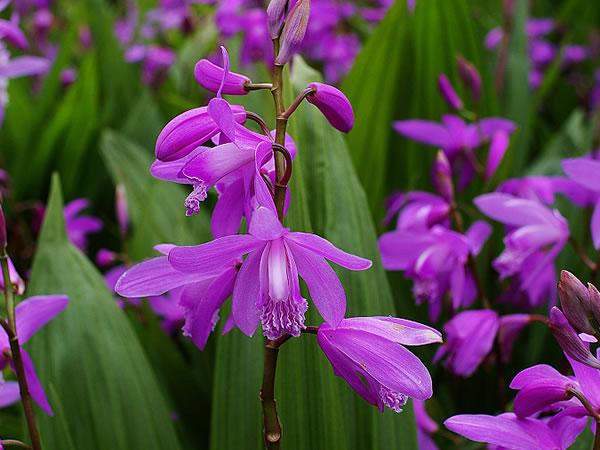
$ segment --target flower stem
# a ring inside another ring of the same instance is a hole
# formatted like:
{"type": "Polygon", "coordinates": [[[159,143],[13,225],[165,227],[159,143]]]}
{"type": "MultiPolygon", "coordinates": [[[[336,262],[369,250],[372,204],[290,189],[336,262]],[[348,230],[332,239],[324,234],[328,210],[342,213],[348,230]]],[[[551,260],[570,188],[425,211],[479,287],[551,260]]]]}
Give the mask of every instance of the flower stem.
{"type": "Polygon", "coordinates": [[[275,396],[275,381],[277,362],[279,347],[275,341],[267,340],[265,346],[263,380],[260,395],[263,408],[264,422],[264,433],[265,445],[267,450],[279,450],[282,432],[277,410],[275,396]]]}
{"type": "Polygon", "coordinates": [[[32,399],[28,388],[16,326],[14,297],[10,277],[8,261],[8,256],[5,248],[0,250],[0,259],[4,283],[4,289],[5,303],[8,322],[7,333],[11,351],[11,357],[14,364],[17,378],[20,390],[21,401],[22,403],[33,450],[41,450],[41,443],[39,434],[33,409],[32,399]]]}
{"type": "MultiPolygon", "coordinates": [[[[274,100],[276,116],[276,128],[275,143],[284,146],[285,142],[285,135],[287,124],[287,118],[283,116],[285,109],[283,98],[283,72],[284,66],[276,64],[274,68],[273,77],[273,85],[271,92],[274,100]]],[[[284,156],[279,152],[275,152],[274,156],[275,160],[275,164],[276,176],[274,200],[280,221],[283,220],[283,213],[287,186],[280,183],[286,171],[286,164],[284,156]]],[[[274,46],[278,47],[278,43],[274,46]]]]}

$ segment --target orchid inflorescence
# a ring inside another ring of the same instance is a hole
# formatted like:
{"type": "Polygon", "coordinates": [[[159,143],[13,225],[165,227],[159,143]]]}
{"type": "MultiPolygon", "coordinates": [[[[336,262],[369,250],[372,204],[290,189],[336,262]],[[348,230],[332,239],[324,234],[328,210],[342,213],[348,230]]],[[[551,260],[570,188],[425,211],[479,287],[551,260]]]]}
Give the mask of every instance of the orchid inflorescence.
{"type": "Polygon", "coordinates": [[[431,378],[423,363],[406,349],[404,345],[422,345],[441,341],[440,333],[432,328],[407,320],[390,317],[363,317],[345,318],[346,299],[343,287],[328,261],[350,270],[365,270],[371,268],[371,261],[345,252],[320,236],[290,230],[282,224],[291,204],[288,188],[294,160],[302,151],[286,133],[287,122],[304,100],[317,107],[333,127],[345,133],[353,127],[354,116],[351,105],[342,92],[333,86],[316,82],[310,83],[286,109],[283,101],[284,69],[301,45],[309,23],[310,0],[298,0],[291,9],[286,0],[272,0],[268,9],[270,33],[274,43],[275,61],[272,83],[254,83],[246,75],[230,72],[228,52],[222,47],[222,67],[202,58],[196,65],[194,74],[199,84],[216,95],[204,106],[184,112],[170,121],[157,138],[152,174],[159,179],[191,186],[185,204],[185,215],[197,215],[211,188],[217,189],[218,197],[211,220],[213,241],[194,246],[162,245],[155,247],[162,255],[133,266],[120,277],[114,288],[119,295],[130,298],[153,297],[176,291],[185,319],[183,331],[201,350],[205,347],[210,334],[215,329],[223,303],[231,296],[231,314],[223,327],[224,333],[235,328],[252,337],[260,323],[266,341],[265,371],[261,396],[265,415],[265,440],[268,448],[276,448],[282,438],[273,397],[273,388],[277,350],[290,338],[306,334],[316,334],[318,342],[337,375],[342,377],[368,402],[383,410],[384,405],[399,413],[409,397],[424,400],[432,395],[431,378]],[[255,113],[225,100],[222,95],[247,95],[257,90],[271,90],[276,108],[276,130],[269,131],[265,120],[255,113]],[[299,278],[304,280],[313,303],[324,320],[321,326],[306,325],[305,314],[310,305],[300,289],[299,278]],[[255,132],[248,126],[251,121],[259,124],[260,132],[255,132]],[[246,232],[238,234],[242,223],[246,224],[246,232]]]}

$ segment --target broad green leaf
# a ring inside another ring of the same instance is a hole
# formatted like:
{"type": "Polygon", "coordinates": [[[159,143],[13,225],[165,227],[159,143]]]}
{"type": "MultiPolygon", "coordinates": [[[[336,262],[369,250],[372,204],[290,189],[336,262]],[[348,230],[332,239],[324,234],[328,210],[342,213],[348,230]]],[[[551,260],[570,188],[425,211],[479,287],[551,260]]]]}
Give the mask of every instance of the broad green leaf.
{"type": "Polygon", "coordinates": [[[189,218],[185,216],[184,201],[187,194],[180,186],[155,179],[149,173],[151,158],[149,153],[120,134],[113,131],[106,131],[102,136],[100,145],[103,158],[115,183],[122,183],[125,187],[133,228],[128,248],[128,255],[135,261],[154,254],[152,246],[162,243],[173,243],[181,245],[203,242],[210,238],[207,213],[203,210],[197,217],[189,218]]]}
{"type": "MultiPolygon", "coordinates": [[[[298,147],[291,187],[292,199],[286,224],[293,230],[312,231],[324,236],[343,249],[373,259],[375,267],[363,273],[355,273],[344,270],[338,272],[347,294],[349,316],[361,315],[394,314],[394,309],[389,287],[378,257],[375,229],[370,217],[365,194],[353,169],[343,137],[333,129],[312,105],[302,106],[292,118],[290,132],[298,147]]],[[[283,428],[282,449],[370,449],[392,448],[417,449],[414,419],[409,405],[400,416],[387,411],[383,414],[367,404],[340,379],[334,376],[330,365],[319,349],[313,336],[303,336],[287,343],[280,351],[277,378],[277,401],[283,428]]],[[[262,340],[258,331],[254,338],[248,339],[236,331],[218,340],[212,422],[211,445],[212,450],[245,448],[262,449],[262,414],[258,395],[262,374],[262,340]],[[226,432],[235,425],[237,433],[226,432]]],[[[294,64],[294,90],[299,92],[308,82],[320,78],[299,59],[294,64]]],[[[307,318],[307,324],[319,324],[322,320],[312,305],[307,318]]]]}
{"type": "Polygon", "coordinates": [[[481,31],[476,24],[467,0],[429,0],[418,3],[414,14],[408,13],[405,1],[397,1],[367,41],[342,86],[355,111],[356,123],[346,140],[359,178],[366,191],[369,205],[377,220],[381,220],[385,197],[393,190],[420,187],[429,184],[429,164],[436,149],[414,143],[397,135],[392,126],[393,121],[417,118],[439,121],[442,115],[450,112],[437,91],[437,78],[440,73],[447,73],[469,108],[475,109],[468,100],[468,96],[458,81],[455,58],[460,54],[471,60],[482,73],[484,84],[482,107],[476,113],[489,114],[495,102],[491,89],[491,82],[482,63],[481,31]]]}
{"type": "Polygon", "coordinates": [[[97,449],[175,449],[180,448],[169,412],[169,406],[135,334],[123,313],[116,305],[101,276],[92,265],[68,240],[64,227],[62,195],[57,175],[53,181],[46,217],[42,230],[36,255],[28,295],[53,294],[65,294],[69,296],[69,306],[30,341],[26,347],[30,351],[39,376],[51,399],[61,399],[56,405],[55,417],[49,417],[42,413],[37,414],[40,429],[45,448],[67,448],[70,440],[73,448],[92,450],[97,449]]]}

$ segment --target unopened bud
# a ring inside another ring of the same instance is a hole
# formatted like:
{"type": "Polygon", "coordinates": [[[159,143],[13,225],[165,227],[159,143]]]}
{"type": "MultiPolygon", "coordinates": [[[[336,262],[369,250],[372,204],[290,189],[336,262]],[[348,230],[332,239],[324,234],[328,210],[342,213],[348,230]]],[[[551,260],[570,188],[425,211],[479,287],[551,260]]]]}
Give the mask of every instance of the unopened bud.
{"type": "Polygon", "coordinates": [[[99,267],[106,267],[114,263],[118,258],[117,254],[107,249],[100,249],[96,255],[96,262],[99,267]]]}
{"type": "Polygon", "coordinates": [[[228,72],[225,76],[225,70],[221,67],[214,64],[206,59],[201,59],[196,63],[194,70],[194,75],[197,82],[203,87],[209,91],[217,93],[222,84],[222,94],[235,95],[245,95],[249,92],[244,87],[252,81],[246,76],[232,72],[228,72]]]}
{"type": "Polygon", "coordinates": [[[593,316],[597,323],[600,324],[600,293],[596,287],[590,283],[588,283],[588,290],[589,298],[588,296],[589,301],[588,306],[592,316],[593,316]]]}
{"type": "Polygon", "coordinates": [[[438,78],[438,87],[441,94],[444,99],[450,107],[457,111],[461,111],[463,108],[463,103],[462,101],[454,89],[448,77],[444,74],[440,74],[438,78]]]}
{"type": "Polygon", "coordinates": [[[560,280],[558,284],[558,292],[562,310],[567,319],[577,332],[593,335],[597,333],[590,322],[589,293],[588,289],[582,284],[580,280],[568,271],[562,270],[560,276],[560,280]]]}
{"type": "Polygon", "coordinates": [[[479,73],[475,66],[467,60],[460,54],[457,58],[458,73],[464,85],[470,90],[472,97],[475,102],[479,101],[481,93],[481,78],[479,73]]]}
{"type": "Polygon", "coordinates": [[[307,29],[310,12],[310,0],[298,0],[289,13],[282,31],[281,36],[279,53],[276,58],[276,64],[280,65],[284,65],[289,62],[302,43],[307,29]]]}
{"type": "Polygon", "coordinates": [[[453,202],[454,198],[452,175],[450,164],[444,152],[440,150],[437,154],[433,167],[432,176],[434,186],[439,195],[449,203],[453,202]]]}
{"type": "Polygon", "coordinates": [[[125,186],[122,184],[118,184],[116,188],[116,196],[115,205],[117,220],[119,227],[120,232],[122,236],[125,236],[127,232],[129,224],[129,219],[128,204],[126,194],[125,186]]]}
{"type": "Polygon", "coordinates": [[[280,34],[282,25],[284,20],[285,12],[287,8],[289,0],[271,0],[267,8],[268,24],[269,32],[272,39],[278,38],[280,34]]]}
{"type": "Polygon", "coordinates": [[[550,319],[549,326],[552,333],[562,349],[570,358],[594,368],[600,369],[600,361],[593,356],[588,347],[580,338],[558,307],[553,307],[550,314],[550,319]]]}
{"type": "Polygon", "coordinates": [[[316,106],[323,114],[332,126],[343,132],[348,132],[352,129],[354,122],[354,115],[352,107],[346,96],[338,89],[332,86],[322,83],[314,82],[306,86],[313,90],[306,98],[308,102],[316,106]]]}

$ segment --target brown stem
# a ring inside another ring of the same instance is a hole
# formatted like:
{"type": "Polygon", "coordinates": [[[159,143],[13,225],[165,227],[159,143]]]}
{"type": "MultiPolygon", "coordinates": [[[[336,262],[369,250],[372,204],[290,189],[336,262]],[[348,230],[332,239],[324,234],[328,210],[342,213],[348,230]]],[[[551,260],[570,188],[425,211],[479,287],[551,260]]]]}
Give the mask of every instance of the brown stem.
{"type": "Polygon", "coordinates": [[[264,135],[272,139],[271,134],[271,132],[268,126],[261,116],[253,112],[247,110],[246,114],[246,118],[253,121],[258,124],[262,131],[264,135]]]}
{"type": "Polygon", "coordinates": [[[277,362],[279,347],[276,343],[278,341],[273,341],[267,340],[265,346],[263,380],[260,395],[263,409],[264,421],[264,433],[265,445],[267,450],[279,450],[282,432],[277,410],[275,398],[275,381],[277,362]]]}
{"type": "Polygon", "coordinates": [[[597,269],[597,264],[590,258],[586,254],[584,249],[578,241],[572,236],[569,237],[569,242],[573,247],[578,256],[587,267],[594,273],[597,269]]]}
{"type": "Polygon", "coordinates": [[[271,90],[273,86],[272,83],[248,83],[244,85],[245,90],[249,92],[251,91],[264,90],[271,90]]]}
{"type": "Polygon", "coordinates": [[[567,388],[567,393],[577,398],[588,412],[596,421],[600,421],[600,415],[593,407],[589,402],[583,393],[572,387],[567,388]]]}
{"type": "MultiPolygon", "coordinates": [[[[273,79],[273,86],[271,90],[275,105],[276,119],[276,130],[275,143],[283,146],[285,143],[285,135],[287,124],[287,118],[283,117],[285,110],[283,98],[283,72],[284,66],[276,64],[274,68],[273,79]]],[[[279,152],[275,152],[274,158],[275,158],[276,181],[274,201],[280,220],[283,220],[283,214],[286,192],[287,187],[280,182],[284,175],[286,169],[285,157],[279,152]]],[[[278,40],[276,40],[275,48],[278,49],[278,40]]]]}
{"type": "Polygon", "coordinates": [[[5,248],[1,250],[0,259],[4,282],[4,290],[6,310],[8,321],[8,329],[7,333],[11,350],[11,357],[14,364],[17,378],[20,390],[20,394],[26,420],[33,450],[42,450],[41,442],[34,413],[32,399],[28,387],[17,332],[15,316],[15,307],[8,263],[8,256],[5,248]]]}
{"type": "Polygon", "coordinates": [[[309,87],[301,92],[287,109],[281,116],[286,119],[290,117],[300,105],[305,98],[309,95],[315,92],[314,88],[309,87]]]}

